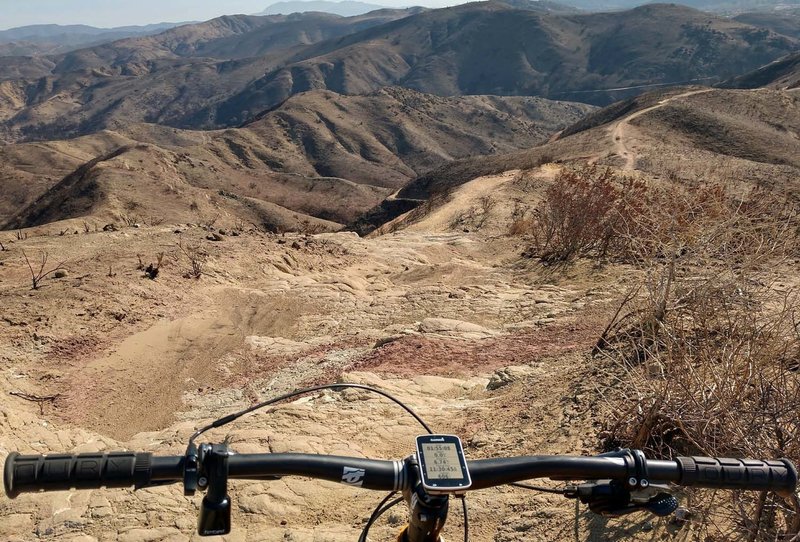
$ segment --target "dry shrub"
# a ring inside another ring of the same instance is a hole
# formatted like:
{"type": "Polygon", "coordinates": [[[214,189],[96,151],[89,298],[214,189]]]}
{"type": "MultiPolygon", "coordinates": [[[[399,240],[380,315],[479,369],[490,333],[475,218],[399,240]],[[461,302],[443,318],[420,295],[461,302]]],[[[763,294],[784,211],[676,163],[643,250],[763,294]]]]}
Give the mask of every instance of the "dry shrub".
{"type": "Polygon", "coordinates": [[[30,272],[31,281],[33,290],[37,290],[39,287],[42,280],[43,280],[48,276],[64,269],[65,260],[53,266],[48,269],[46,268],[49,256],[49,252],[42,251],[40,255],[40,260],[38,268],[30,261],[25,251],[23,249],[22,253],[30,272]]]}
{"type": "Polygon", "coordinates": [[[182,276],[185,278],[191,278],[198,279],[203,275],[205,264],[208,258],[208,253],[204,250],[200,244],[185,243],[181,237],[178,243],[178,250],[187,258],[189,265],[189,270],[182,276]]]}
{"type": "Polygon", "coordinates": [[[119,213],[119,220],[129,227],[133,227],[140,223],[140,219],[138,215],[129,215],[125,213],[119,213]]]}
{"type": "Polygon", "coordinates": [[[306,218],[301,223],[298,229],[299,232],[304,233],[310,235],[314,235],[328,232],[330,230],[322,223],[316,222],[312,222],[310,219],[306,218]]]}
{"type": "Polygon", "coordinates": [[[517,218],[512,220],[508,230],[508,235],[513,236],[520,236],[529,234],[532,230],[534,226],[534,219],[526,217],[521,218],[517,218]]]}
{"type": "MultiPolygon", "coordinates": [[[[757,189],[736,198],[722,185],[670,186],[655,189],[640,180],[618,176],[609,169],[602,169],[593,165],[573,170],[563,169],[547,189],[539,206],[535,209],[527,231],[534,238],[531,253],[546,262],[567,262],[577,257],[612,258],[621,261],[639,263],[702,247],[707,251],[713,246],[715,250],[705,255],[711,258],[738,257],[745,246],[753,246],[763,254],[772,254],[779,250],[797,252],[797,213],[786,198],[765,189],[757,189]],[[761,246],[762,242],[775,246],[761,246]]],[[[513,229],[520,232],[526,224],[521,221],[513,229]]]]}
{"type": "MultiPolygon", "coordinates": [[[[596,353],[610,358],[623,370],[613,407],[614,413],[604,435],[608,447],[622,445],[645,450],[650,456],[662,458],[685,455],[770,458],[787,457],[797,462],[800,456],[800,297],[793,287],[775,284],[784,277],[775,272],[798,248],[797,216],[791,205],[777,195],[759,190],[735,198],[718,186],[644,194],[642,211],[628,216],[617,229],[615,251],[640,267],[643,279],[629,293],[598,342],[596,353]]],[[[800,531],[800,502],[796,496],[784,500],[772,494],[690,492],[691,505],[701,512],[704,540],[793,541],[800,531]]]]}
{"type": "Polygon", "coordinates": [[[483,195],[478,198],[475,204],[456,213],[451,218],[447,227],[452,230],[461,230],[468,231],[472,229],[480,229],[484,227],[491,216],[493,210],[496,206],[497,200],[490,195],[483,195]]]}
{"type": "Polygon", "coordinates": [[[523,236],[528,235],[533,231],[534,223],[535,222],[532,216],[532,208],[520,199],[516,199],[513,204],[510,220],[511,220],[508,231],[508,235],[513,236],[523,236]]]}
{"type": "Polygon", "coordinates": [[[725,187],[717,184],[682,187],[651,188],[637,182],[624,194],[622,203],[615,208],[613,252],[617,258],[629,262],[641,263],[690,251],[708,261],[715,260],[753,264],[797,251],[797,215],[793,206],[785,197],[759,188],[738,196],[731,195],[725,187]]]}
{"type": "Polygon", "coordinates": [[[531,232],[533,239],[533,252],[544,262],[566,262],[579,256],[604,257],[617,236],[615,225],[618,218],[634,212],[626,207],[636,199],[625,197],[643,189],[640,182],[629,178],[619,178],[608,168],[602,169],[592,165],[576,170],[562,170],[551,185],[546,189],[542,203],[534,210],[531,232]]]}

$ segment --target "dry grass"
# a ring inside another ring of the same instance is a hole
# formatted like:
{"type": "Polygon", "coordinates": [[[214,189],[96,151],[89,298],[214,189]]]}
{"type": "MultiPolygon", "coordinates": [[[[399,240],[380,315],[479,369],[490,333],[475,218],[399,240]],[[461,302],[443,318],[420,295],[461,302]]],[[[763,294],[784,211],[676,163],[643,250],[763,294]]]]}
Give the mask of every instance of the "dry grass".
{"type": "MultiPolygon", "coordinates": [[[[614,255],[636,264],[642,271],[642,280],[632,288],[597,344],[595,353],[613,361],[620,370],[618,396],[610,403],[615,415],[603,434],[607,447],[624,446],[639,448],[656,457],[687,455],[800,459],[800,294],[794,285],[782,283],[785,276],[776,271],[798,250],[798,216],[794,209],[777,195],[759,190],[734,198],[719,186],[638,193],[642,205],[615,226],[614,255]]],[[[795,540],[800,530],[800,502],[796,496],[784,500],[772,494],[719,494],[696,492],[689,499],[700,514],[704,540],[737,540],[760,541],[795,540]]]]}
{"type": "Polygon", "coordinates": [[[205,264],[208,258],[207,252],[202,248],[200,244],[196,244],[184,243],[182,239],[178,243],[178,250],[185,256],[189,263],[189,270],[184,274],[184,278],[190,278],[199,279],[203,274],[205,264]]]}

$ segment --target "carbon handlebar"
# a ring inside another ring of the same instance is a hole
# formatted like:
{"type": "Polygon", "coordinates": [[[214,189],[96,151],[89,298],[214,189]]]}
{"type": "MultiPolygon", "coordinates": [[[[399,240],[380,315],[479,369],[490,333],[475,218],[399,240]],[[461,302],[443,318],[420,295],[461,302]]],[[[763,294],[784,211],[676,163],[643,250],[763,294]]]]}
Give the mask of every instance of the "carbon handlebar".
{"type": "MultiPolygon", "coordinates": [[[[184,456],[153,456],[148,453],[119,452],[69,455],[28,455],[10,454],[5,462],[4,483],[6,494],[13,499],[20,493],[52,490],[131,487],[140,488],[183,481],[184,456]]],[[[309,454],[233,454],[228,458],[229,478],[256,479],[278,476],[305,476],[373,490],[401,490],[407,488],[413,478],[408,461],[391,461],[309,454]]],[[[675,460],[646,460],[645,468],[650,482],[671,482],[682,486],[742,490],[774,491],[785,498],[796,491],[798,475],[795,465],[788,459],[766,461],[743,459],[696,457],[680,457],[675,460]]],[[[549,478],[565,480],[627,479],[637,475],[630,462],[621,457],[532,456],[467,461],[473,483],[471,489],[480,489],[537,478],[549,478]]]]}

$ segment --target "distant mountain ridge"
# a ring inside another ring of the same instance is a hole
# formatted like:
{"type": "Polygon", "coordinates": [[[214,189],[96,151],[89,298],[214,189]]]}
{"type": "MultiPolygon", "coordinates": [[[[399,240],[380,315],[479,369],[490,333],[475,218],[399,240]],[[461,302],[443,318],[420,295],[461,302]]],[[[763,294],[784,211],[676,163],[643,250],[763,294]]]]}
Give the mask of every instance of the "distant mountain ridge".
{"type": "MultiPolygon", "coordinates": [[[[762,12],[773,12],[778,14],[793,6],[800,6],[800,0],[681,0],[678,4],[709,12],[731,15],[757,11],[762,12]]],[[[569,0],[567,4],[589,11],[606,11],[625,10],[646,5],[651,2],[640,0],[569,0]]]]}
{"type": "Polygon", "coordinates": [[[319,12],[330,13],[346,17],[360,15],[372,11],[389,8],[387,6],[361,2],[353,0],[332,1],[326,0],[292,0],[290,1],[283,1],[272,4],[256,15],[270,15],[299,13],[310,12],[319,12]]]}
{"type": "Polygon", "coordinates": [[[791,90],[800,88],[800,53],[794,53],[773,62],[754,71],[731,79],[718,85],[723,88],[736,88],[751,89],[762,87],[791,90]]]}
{"type": "Polygon", "coordinates": [[[345,94],[369,92],[376,87],[396,84],[439,95],[481,94],[530,95],[604,105],[638,92],[603,91],[611,89],[658,83],[678,84],[702,78],[712,82],[752,69],[799,47],[799,40],[674,4],[652,4],[623,12],[565,15],[513,9],[501,3],[478,2],[423,13],[332,41],[320,42],[299,52],[287,66],[269,73],[217,106],[214,117],[223,118],[244,106],[252,110],[256,103],[278,103],[299,89],[326,88],[345,94]]]}
{"type": "Polygon", "coordinates": [[[732,18],[737,21],[759,27],[767,28],[777,33],[796,38],[800,38],[800,5],[795,10],[787,9],[775,12],[746,12],[732,18]]]}
{"type": "Polygon", "coordinates": [[[85,25],[32,25],[8,29],[0,32],[0,56],[21,56],[65,53],[69,51],[131,37],[157,34],[166,30],[190,23],[183,22],[179,23],[160,23],[141,26],[128,26],[109,28],[101,28],[85,25]]]}
{"type": "Polygon", "coordinates": [[[641,93],[655,85],[675,85],[698,81],[709,85],[750,71],[800,49],[800,39],[674,4],[653,4],[617,13],[554,13],[545,5],[522,10],[497,2],[477,2],[440,10],[382,10],[348,18],[322,13],[264,16],[225,16],[205,23],[174,28],[155,36],[133,38],[61,55],[26,59],[0,58],[0,138],[8,141],[60,139],[139,122],[164,124],[178,128],[209,129],[240,126],[298,93],[325,89],[344,95],[365,95],[387,86],[398,86],[440,96],[483,95],[530,96],[603,105],[641,93]]]}

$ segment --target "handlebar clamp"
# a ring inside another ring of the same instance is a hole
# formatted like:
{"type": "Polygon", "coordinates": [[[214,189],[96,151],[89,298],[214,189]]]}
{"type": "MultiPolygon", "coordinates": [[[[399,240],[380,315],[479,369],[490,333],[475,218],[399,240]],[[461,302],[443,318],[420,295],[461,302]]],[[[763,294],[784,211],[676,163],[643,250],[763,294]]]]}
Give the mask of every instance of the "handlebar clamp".
{"type": "Polygon", "coordinates": [[[631,491],[644,490],[650,486],[650,478],[647,463],[647,458],[641,450],[624,448],[626,449],[619,449],[599,455],[602,457],[612,457],[621,458],[625,463],[628,472],[633,474],[624,481],[627,489],[631,491]]]}
{"type": "Polygon", "coordinates": [[[204,445],[200,448],[203,471],[199,480],[207,480],[202,486],[208,487],[207,495],[203,498],[198,519],[198,535],[203,536],[213,536],[229,534],[231,530],[231,500],[227,493],[228,471],[228,462],[230,454],[226,443],[221,444],[204,445]]]}

